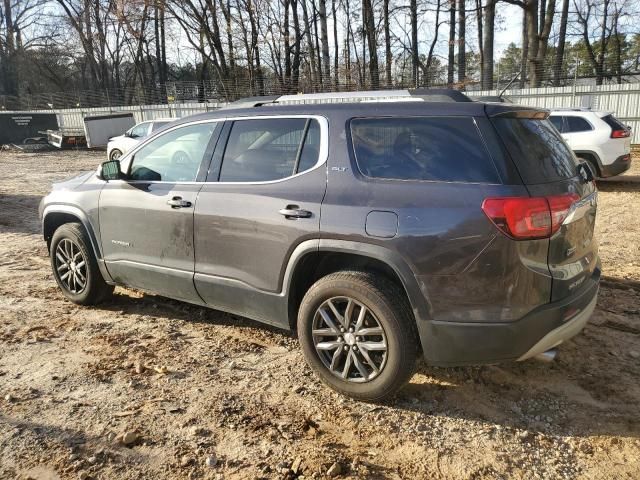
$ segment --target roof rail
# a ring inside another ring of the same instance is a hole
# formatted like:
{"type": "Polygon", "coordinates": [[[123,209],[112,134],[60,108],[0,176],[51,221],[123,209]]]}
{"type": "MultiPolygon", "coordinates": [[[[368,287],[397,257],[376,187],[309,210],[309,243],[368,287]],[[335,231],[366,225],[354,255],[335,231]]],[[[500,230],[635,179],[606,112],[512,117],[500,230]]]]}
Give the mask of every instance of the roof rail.
{"type": "Polygon", "coordinates": [[[228,105],[223,109],[251,108],[270,105],[297,104],[340,103],[365,102],[419,101],[454,102],[471,102],[472,100],[460,91],[449,89],[436,89],[418,88],[418,89],[364,91],[352,92],[335,92],[304,94],[294,94],[278,96],[260,96],[243,98],[228,105]]]}

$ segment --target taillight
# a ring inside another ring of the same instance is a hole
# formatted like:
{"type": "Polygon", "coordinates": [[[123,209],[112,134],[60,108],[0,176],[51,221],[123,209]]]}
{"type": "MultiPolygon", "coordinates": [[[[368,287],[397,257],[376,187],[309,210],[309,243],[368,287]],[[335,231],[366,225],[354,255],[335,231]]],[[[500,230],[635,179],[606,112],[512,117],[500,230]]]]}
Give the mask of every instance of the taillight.
{"type": "Polygon", "coordinates": [[[482,210],[495,225],[499,229],[508,236],[514,239],[519,240],[546,238],[551,236],[558,230],[569,213],[571,206],[580,198],[575,194],[566,194],[546,197],[510,197],[488,198],[483,201],[482,210]]]}
{"type": "Polygon", "coordinates": [[[610,138],[626,138],[630,136],[630,131],[626,129],[613,129],[610,138]]]}
{"type": "Polygon", "coordinates": [[[569,213],[572,205],[581,198],[575,193],[561,195],[549,196],[545,197],[549,203],[552,226],[551,234],[555,233],[560,227],[569,213]]]}

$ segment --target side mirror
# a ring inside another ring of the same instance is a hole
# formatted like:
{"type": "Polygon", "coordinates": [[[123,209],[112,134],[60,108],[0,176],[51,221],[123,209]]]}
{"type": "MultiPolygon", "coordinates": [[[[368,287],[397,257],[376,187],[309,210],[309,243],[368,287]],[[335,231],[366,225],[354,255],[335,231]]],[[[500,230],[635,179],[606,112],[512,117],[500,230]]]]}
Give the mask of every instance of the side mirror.
{"type": "Polygon", "coordinates": [[[102,163],[101,168],[101,178],[108,181],[111,180],[116,180],[124,178],[124,176],[121,170],[120,160],[113,160],[102,163]]]}

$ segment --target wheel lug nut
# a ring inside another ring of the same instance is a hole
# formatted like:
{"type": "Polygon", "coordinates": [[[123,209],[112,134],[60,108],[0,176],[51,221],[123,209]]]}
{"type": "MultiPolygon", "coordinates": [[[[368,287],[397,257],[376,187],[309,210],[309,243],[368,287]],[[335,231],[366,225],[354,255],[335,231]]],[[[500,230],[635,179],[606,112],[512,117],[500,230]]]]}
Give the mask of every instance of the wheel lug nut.
{"type": "Polygon", "coordinates": [[[349,331],[351,333],[353,333],[354,329],[352,328],[350,328],[349,331]]]}
{"type": "Polygon", "coordinates": [[[348,351],[349,349],[349,348],[346,344],[344,347],[344,351],[348,351]]]}

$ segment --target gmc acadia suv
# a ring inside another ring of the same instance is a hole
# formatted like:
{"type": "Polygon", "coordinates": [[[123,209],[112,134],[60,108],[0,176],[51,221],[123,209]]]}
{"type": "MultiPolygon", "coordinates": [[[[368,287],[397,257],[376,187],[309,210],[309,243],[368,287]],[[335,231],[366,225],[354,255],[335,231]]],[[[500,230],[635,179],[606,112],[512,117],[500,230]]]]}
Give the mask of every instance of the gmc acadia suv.
{"type": "Polygon", "coordinates": [[[601,271],[594,232],[597,193],[589,166],[580,164],[547,118],[549,112],[515,105],[472,102],[458,92],[413,91],[348,94],[335,101],[333,94],[251,99],[228,108],[179,120],[146,139],[118,161],[108,161],[97,170],[56,185],[39,207],[56,281],[68,299],[84,306],[106,300],[118,284],[229,312],[296,331],[307,362],[325,383],[339,392],[362,400],[377,401],[395,392],[411,378],[419,354],[431,365],[485,364],[539,356],[581,331],[595,307],[601,271]]]}

